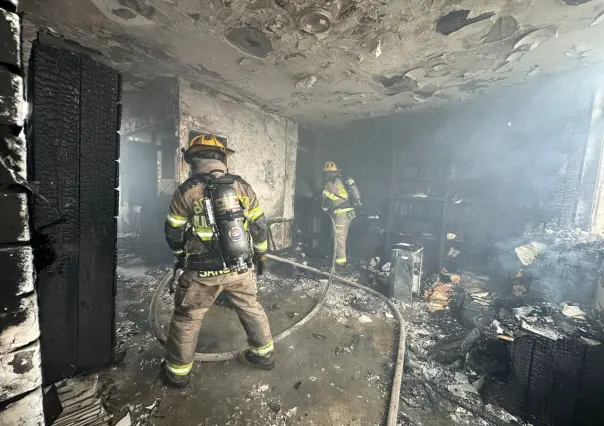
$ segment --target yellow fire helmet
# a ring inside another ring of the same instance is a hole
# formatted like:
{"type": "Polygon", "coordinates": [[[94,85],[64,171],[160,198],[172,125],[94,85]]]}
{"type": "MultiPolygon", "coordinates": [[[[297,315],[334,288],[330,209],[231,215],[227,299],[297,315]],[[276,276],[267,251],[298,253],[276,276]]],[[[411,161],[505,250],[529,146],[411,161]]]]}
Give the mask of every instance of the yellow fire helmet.
{"type": "Polygon", "coordinates": [[[323,172],[335,172],[339,171],[335,163],[336,162],[328,161],[327,161],[324,166],[323,172]]]}
{"type": "Polygon", "coordinates": [[[209,150],[219,152],[224,154],[226,158],[230,157],[235,151],[225,147],[222,141],[220,141],[225,139],[209,134],[202,135],[198,135],[191,140],[188,148],[186,152],[187,154],[191,154],[203,150],[209,150]]]}

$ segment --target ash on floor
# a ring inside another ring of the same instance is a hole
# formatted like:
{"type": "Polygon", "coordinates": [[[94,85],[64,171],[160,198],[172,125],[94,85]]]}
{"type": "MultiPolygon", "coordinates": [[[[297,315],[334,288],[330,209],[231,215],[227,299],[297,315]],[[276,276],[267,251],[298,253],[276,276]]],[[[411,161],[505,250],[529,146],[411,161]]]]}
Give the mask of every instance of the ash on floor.
{"type": "MultiPolygon", "coordinates": [[[[396,329],[394,320],[386,315],[387,309],[360,292],[336,285],[326,308],[299,331],[276,345],[277,367],[271,372],[249,370],[234,361],[208,364],[195,363],[191,385],[187,390],[179,391],[165,388],[158,379],[157,372],[164,350],[151,333],[148,323],[148,308],[153,293],[161,278],[170,268],[147,268],[140,259],[129,259],[118,268],[117,325],[118,351],[126,351],[122,363],[101,374],[105,397],[104,402],[113,417],[113,425],[128,414],[132,425],[263,425],[373,425],[382,424],[385,420],[393,369],[392,361],[396,329]]],[[[260,298],[267,311],[274,335],[281,332],[301,319],[313,308],[326,283],[308,278],[286,279],[270,274],[259,281],[260,298]]],[[[234,311],[225,306],[217,306],[212,309],[204,320],[197,351],[213,352],[228,351],[245,347],[245,335],[234,311]]],[[[166,290],[159,305],[159,321],[167,332],[173,303],[172,298],[166,290]]]]}
{"type": "MultiPolygon", "coordinates": [[[[128,415],[132,425],[250,425],[385,425],[390,392],[397,327],[390,310],[379,300],[361,291],[335,283],[323,310],[301,330],[276,345],[277,367],[271,372],[249,370],[234,361],[208,364],[195,363],[190,388],[180,391],[165,388],[158,379],[157,372],[164,350],[149,331],[148,309],[151,298],[161,278],[170,268],[147,268],[140,259],[129,259],[118,268],[117,325],[118,350],[126,351],[122,363],[101,374],[105,406],[113,416],[113,424],[128,415]]],[[[481,417],[475,414],[476,407],[463,402],[480,399],[472,393],[464,394],[474,376],[468,373],[468,383],[458,383],[462,378],[426,357],[426,348],[440,337],[457,329],[458,325],[441,317],[435,325],[424,301],[412,306],[399,304],[401,312],[408,322],[409,341],[414,349],[401,393],[400,425],[472,425],[511,424],[497,409],[481,407],[489,413],[481,417]],[[440,395],[452,384],[457,384],[462,394],[461,402],[440,395]]],[[[267,312],[275,335],[300,320],[314,307],[327,282],[307,277],[268,273],[259,280],[260,299],[267,312]]],[[[197,351],[210,352],[231,351],[245,346],[245,335],[234,311],[220,302],[204,319],[197,351]]],[[[159,321],[167,333],[173,302],[167,290],[162,297],[158,311],[159,321]]],[[[353,279],[364,280],[359,274],[353,274],[353,279]]]]}

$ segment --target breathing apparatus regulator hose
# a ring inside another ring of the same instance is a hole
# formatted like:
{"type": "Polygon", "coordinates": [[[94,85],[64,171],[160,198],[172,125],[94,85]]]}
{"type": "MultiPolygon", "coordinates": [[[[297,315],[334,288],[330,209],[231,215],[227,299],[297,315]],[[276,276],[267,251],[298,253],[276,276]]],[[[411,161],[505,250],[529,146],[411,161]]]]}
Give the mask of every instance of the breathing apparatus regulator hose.
{"type": "MultiPolygon", "coordinates": [[[[327,278],[327,284],[318,302],[312,310],[298,322],[274,337],[274,343],[285,338],[312,319],[324,305],[334,280],[340,283],[365,291],[372,295],[381,299],[390,307],[399,324],[399,337],[393,382],[391,390],[387,426],[396,426],[397,422],[405,348],[405,338],[406,334],[405,323],[396,305],[380,293],[372,289],[341,277],[335,276],[335,244],[333,244],[333,251],[331,268],[329,273],[320,270],[269,254],[266,255],[267,259],[291,265],[297,268],[302,269],[327,278]]],[[[160,282],[153,296],[150,307],[149,318],[154,335],[161,344],[165,345],[166,337],[159,323],[157,314],[159,302],[166,287],[173,279],[173,272],[168,272],[160,282]]],[[[226,361],[236,358],[241,350],[231,352],[217,353],[195,353],[195,361],[208,362],[226,361]]],[[[329,214],[332,227],[332,233],[335,239],[336,231],[335,222],[329,214]]]]}

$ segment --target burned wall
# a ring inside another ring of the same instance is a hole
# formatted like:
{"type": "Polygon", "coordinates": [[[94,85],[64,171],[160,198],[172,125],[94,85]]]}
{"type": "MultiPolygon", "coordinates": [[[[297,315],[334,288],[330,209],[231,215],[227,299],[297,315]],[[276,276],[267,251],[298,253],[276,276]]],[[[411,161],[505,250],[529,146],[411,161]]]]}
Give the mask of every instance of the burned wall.
{"type": "Polygon", "coordinates": [[[28,193],[23,185],[26,178],[26,143],[23,129],[26,111],[23,88],[21,42],[21,21],[16,12],[16,2],[0,2],[0,37],[2,48],[0,52],[0,206],[0,268],[3,277],[0,295],[0,424],[21,426],[40,425],[44,423],[42,404],[40,348],[37,297],[33,282],[33,264],[28,209],[28,193]]]}
{"type": "Polygon", "coordinates": [[[383,244],[388,247],[400,240],[418,243],[426,247],[426,269],[434,271],[448,261],[447,254],[453,249],[462,255],[454,262],[477,268],[486,265],[485,255],[493,254],[496,245],[503,245],[504,250],[512,250],[525,231],[540,227],[554,230],[572,228],[575,223],[595,88],[590,79],[567,75],[518,89],[505,91],[476,104],[462,104],[455,107],[433,111],[419,111],[400,116],[356,122],[343,128],[323,130],[319,145],[322,159],[335,161],[354,176],[363,195],[367,198],[365,208],[380,210],[386,230],[383,244]]]}
{"type": "Polygon", "coordinates": [[[141,82],[137,81],[134,83],[126,81],[124,85],[132,90],[125,91],[122,99],[123,111],[123,117],[121,125],[120,133],[125,134],[131,134],[141,130],[147,130],[153,127],[161,127],[166,126],[175,129],[175,122],[178,117],[178,86],[177,79],[173,78],[159,78],[146,82],[141,82]]]}
{"type": "MultiPolygon", "coordinates": [[[[298,125],[287,119],[272,114],[268,114],[251,104],[244,104],[181,79],[179,95],[180,107],[180,141],[182,148],[187,146],[190,131],[208,132],[226,137],[228,146],[237,152],[228,161],[229,170],[244,177],[253,187],[269,220],[283,219],[288,220],[293,219],[294,207],[295,170],[298,140],[298,125]]],[[[271,225],[275,248],[279,249],[291,246],[291,227],[288,221],[271,225]]],[[[181,183],[188,178],[189,168],[185,162],[181,162],[180,173],[181,183]]]]}

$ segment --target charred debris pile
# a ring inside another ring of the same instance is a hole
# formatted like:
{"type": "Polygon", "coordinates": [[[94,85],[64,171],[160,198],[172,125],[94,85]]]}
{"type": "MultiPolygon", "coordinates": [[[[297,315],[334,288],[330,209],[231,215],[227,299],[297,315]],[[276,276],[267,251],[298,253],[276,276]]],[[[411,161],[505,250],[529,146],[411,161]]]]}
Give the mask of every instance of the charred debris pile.
{"type": "MultiPolygon", "coordinates": [[[[439,274],[423,279],[421,293],[412,303],[404,306],[408,320],[408,373],[404,381],[403,399],[410,410],[441,410],[444,402],[452,402],[486,424],[521,424],[525,421],[535,425],[600,425],[604,410],[598,396],[604,394],[604,335],[600,309],[597,302],[604,272],[604,241],[577,230],[560,232],[541,232],[524,235],[524,244],[503,246],[490,264],[493,274],[477,275],[460,267],[455,261],[458,252],[450,250],[439,274]],[[503,407],[504,413],[493,407],[503,407]]],[[[374,268],[378,277],[383,272],[377,264],[374,268]]]]}

